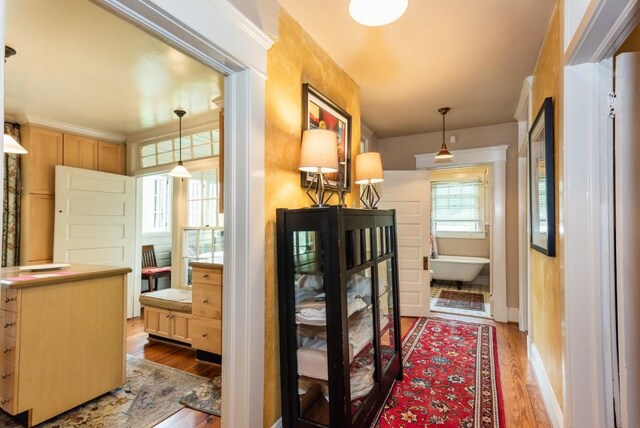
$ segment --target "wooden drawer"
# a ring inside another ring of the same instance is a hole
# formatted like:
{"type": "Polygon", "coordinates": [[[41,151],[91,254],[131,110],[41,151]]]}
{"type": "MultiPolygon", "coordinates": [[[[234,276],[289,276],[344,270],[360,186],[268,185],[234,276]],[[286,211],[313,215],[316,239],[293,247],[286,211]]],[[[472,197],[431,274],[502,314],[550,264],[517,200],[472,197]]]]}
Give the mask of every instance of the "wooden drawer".
{"type": "Polygon", "coordinates": [[[18,304],[19,292],[15,289],[11,289],[7,287],[2,287],[1,291],[0,300],[0,309],[17,312],[18,304]]]}
{"type": "Polygon", "coordinates": [[[15,338],[7,336],[5,336],[3,341],[2,348],[0,351],[0,359],[5,363],[15,364],[16,359],[17,347],[16,348],[17,343],[15,338]]]}
{"type": "Polygon", "coordinates": [[[5,311],[4,322],[2,326],[4,330],[4,335],[12,337],[17,337],[17,316],[16,312],[5,311]]]}
{"type": "Polygon", "coordinates": [[[192,282],[194,283],[214,285],[222,285],[222,270],[217,269],[192,268],[192,282]]]}
{"type": "Polygon", "coordinates": [[[191,324],[192,336],[192,346],[197,349],[210,352],[221,355],[221,343],[222,341],[221,320],[194,317],[191,324]]]}
{"type": "Polygon", "coordinates": [[[199,284],[195,283],[193,287],[192,298],[192,314],[197,317],[212,318],[220,320],[222,319],[222,287],[218,285],[209,285],[199,284]]]}
{"type": "Polygon", "coordinates": [[[14,396],[15,389],[13,385],[7,385],[0,389],[0,408],[9,413],[15,416],[16,412],[16,405],[14,396]]]}
{"type": "Polygon", "coordinates": [[[14,377],[15,369],[15,364],[5,361],[0,361],[0,391],[6,388],[14,389],[15,385],[15,375],[14,377]]]}

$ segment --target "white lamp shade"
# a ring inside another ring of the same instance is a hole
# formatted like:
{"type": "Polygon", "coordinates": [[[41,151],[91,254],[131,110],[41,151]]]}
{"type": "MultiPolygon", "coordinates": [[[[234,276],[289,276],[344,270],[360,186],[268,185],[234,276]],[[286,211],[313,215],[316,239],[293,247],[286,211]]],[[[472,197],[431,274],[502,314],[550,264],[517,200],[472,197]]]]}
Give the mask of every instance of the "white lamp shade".
{"type": "Polygon", "coordinates": [[[408,0],[351,0],[349,6],[349,12],[352,18],[357,22],[363,25],[370,26],[381,26],[389,24],[400,18],[405,12],[408,6],[408,0]]]}
{"type": "Polygon", "coordinates": [[[337,133],[328,130],[320,129],[313,129],[303,131],[300,163],[299,170],[314,173],[330,173],[338,171],[338,144],[337,133]]]}
{"type": "Polygon", "coordinates": [[[186,178],[190,178],[192,176],[186,168],[182,163],[183,162],[178,162],[178,164],[170,171],[168,175],[172,177],[186,178]]]}
{"type": "Polygon", "coordinates": [[[4,134],[3,147],[4,153],[23,154],[27,154],[29,152],[17,142],[14,137],[8,134],[4,134]]]}
{"type": "Polygon", "coordinates": [[[356,157],[355,174],[356,172],[355,184],[369,184],[378,183],[384,181],[381,157],[380,153],[376,152],[369,152],[360,154],[356,157]]]}

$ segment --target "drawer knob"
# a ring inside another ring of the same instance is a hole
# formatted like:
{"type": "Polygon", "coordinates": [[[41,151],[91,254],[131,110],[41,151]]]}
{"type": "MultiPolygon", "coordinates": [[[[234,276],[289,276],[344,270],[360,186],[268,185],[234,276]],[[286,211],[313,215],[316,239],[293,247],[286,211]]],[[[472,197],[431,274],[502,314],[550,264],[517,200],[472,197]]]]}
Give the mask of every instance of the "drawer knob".
{"type": "Polygon", "coordinates": [[[204,338],[208,337],[208,333],[203,333],[202,336],[204,338]]]}
{"type": "Polygon", "coordinates": [[[166,318],[171,318],[174,316],[172,314],[168,314],[167,316],[166,314],[166,318]]]}
{"type": "Polygon", "coordinates": [[[202,303],[206,304],[207,302],[208,304],[208,299],[204,298],[206,299],[203,299],[202,303]]]}
{"type": "Polygon", "coordinates": [[[0,404],[2,405],[6,404],[11,400],[9,399],[1,399],[0,397],[0,404]]]}
{"type": "Polygon", "coordinates": [[[13,322],[11,323],[6,323],[4,324],[4,328],[8,328],[13,326],[17,323],[13,322]]]}
{"type": "Polygon", "coordinates": [[[11,349],[9,348],[4,348],[3,350],[3,354],[4,352],[5,354],[11,351],[11,349]]]}
{"type": "Polygon", "coordinates": [[[204,279],[208,279],[209,275],[206,273],[204,273],[203,276],[204,279]]]}
{"type": "Polygon", "coordinates": [[[7,297],[6,299],[5,297],[5,303],[8,303],[12,301],[16,301],[18,299],[15,297],[10,297],[12,298],[7,297]]]}
{"type": "Polygon", "coordinates": [[[2,376],[3,379],[5,379],[9,377],[11,375],[9,374],[3,373],[2,376]]]}

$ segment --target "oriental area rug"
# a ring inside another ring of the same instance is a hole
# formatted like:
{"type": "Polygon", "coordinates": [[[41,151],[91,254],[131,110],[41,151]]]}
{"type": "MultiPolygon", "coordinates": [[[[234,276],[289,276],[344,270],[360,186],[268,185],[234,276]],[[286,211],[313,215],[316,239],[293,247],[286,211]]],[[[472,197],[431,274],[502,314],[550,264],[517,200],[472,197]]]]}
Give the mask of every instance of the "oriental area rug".
{"type": "Polygon", "coordinates": [[[437,307],[446,307],[455,309],[459,309],[477,311],[484,311],[484,297],[482,294],[473,292],[448,290],[445,289],[440,291],[436,304],[437,307]]]}
{"type": "MultiPolygon", "coordinates": [[[[207,382],[207,378],[194,375],[169,367],[127,355],[127,372],[125,385],[43,423],[39,427],[47,428],[80,427],[84,428],[113,427],[130,427],[141,428],[152,427],[185,407],[178,400],[191,390],[207,382]]],[[[0,427],[17,428],[24,426],[10,418],[8,414],[0,411],[0,427]]]]}
{"type": "Polygon", "coordinates": [[[184,404],[185,406],[217,416],[221,416],[221,376],[218,376],[213,379],[208,381],[186,394],[180,399],[180,403],[184,404]]]}
{"type": "Polygon", "coordinates": [[[403,340],[403,380],[396,382],[375,426],[383,428],[391,427],[398,428],[429,427],[454,428],[503,428],[505,420],[500,382],[495,326],[432,318],[419,318],[403,340]]]}

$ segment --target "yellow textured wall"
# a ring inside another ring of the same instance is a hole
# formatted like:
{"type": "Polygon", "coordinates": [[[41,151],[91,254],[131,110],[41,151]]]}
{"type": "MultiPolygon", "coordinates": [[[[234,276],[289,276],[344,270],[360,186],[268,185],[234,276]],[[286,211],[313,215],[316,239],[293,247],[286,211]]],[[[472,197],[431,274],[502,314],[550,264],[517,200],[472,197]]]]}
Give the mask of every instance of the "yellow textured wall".
{"type": "Polygon", "coordinates": [[[548,257],[531,249],[531,329],[532,339],[539,353],[560,407],[563,408],[562,379],[562,361],[563,357],[562,332],[562,324],[564,317],[564,291],[560,273],[561,262],[563,257],[562,235],[558,226],[561,214],[560,195],[564,173],[562,168],[560,130],[561,126],[559,113],[561,104],[559,83],[560,79],[559,63],[560,59],[559,12],[556,6],[534,71],[532,109],[536,115],[546,97],[554,97],[555,144],[554,153],[555,179],[556,257],[548,257]]]}
{"type": "Polygon", "coordinates": [[[628,52],[636,52],[640,51],[640,25],[638,25],[632,32],[628,37],[620,48],[616,53],[617,54],[628,52]]]}
{"type": "MultiPolygon", "coordinates": [[[[349,113],[352,117],[352,165],[359,148],[360,132],[360,97],[359,88],[356,84],[300,26],[281,8],[278,26],[278,39],[268,53],[267,63],[266,102],[266,156],[265,160],[266,202],[266,304],[265,335],[264,426],[271,427],[280,416],[279,348],[276,253],[276,233],[275,228],[276,208],[286,207],[293,208],[308,206],[310,202],[300,184],[300,177],[298,169],[302,124],[302,83],[309,83],[349,113]]],[[[352,206],[352,195],[357,194],[359,188],[352,183],[352,194],[347,196],[347,205],[352,206]]]]}

